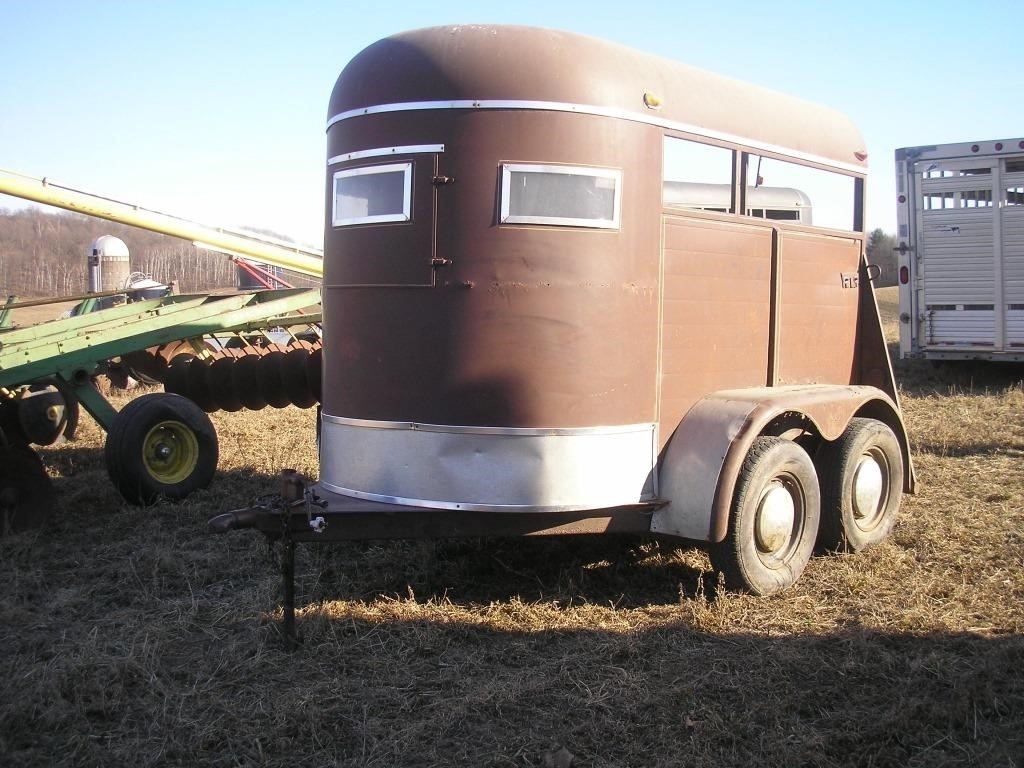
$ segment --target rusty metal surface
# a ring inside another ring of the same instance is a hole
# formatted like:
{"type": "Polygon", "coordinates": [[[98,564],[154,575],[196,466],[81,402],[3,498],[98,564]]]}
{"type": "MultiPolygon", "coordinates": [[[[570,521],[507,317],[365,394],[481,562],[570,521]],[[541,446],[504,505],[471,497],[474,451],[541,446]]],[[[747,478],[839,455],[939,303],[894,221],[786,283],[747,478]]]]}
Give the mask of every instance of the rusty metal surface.
{"type": "Polygon", "coordinates": [[[778,384],[785,385],[825,382],[839,384],[860,383],[854,367],[854,358],[857,345],[859,290],[855,282],[848,279],[844,285],[843,275],[858,275],[861,246],[860,236],[841,237],[815,233],[786,231],[780,235],[779,294],[778,384]]]}
{"type": "Polygon", "coordinates": [[[701,398],[720,389],[764,386],[768,380],[771,227],[668,216],[664,217],[664,249],[660,431],[663,446],[686,413],[701,398]]]}
{"type": "MultiPolygon", "coordinates": [[[[299,504],[289,509],[287,524],[292,541],[332,541],[376,539],[452,538],[494,536],[561,535],[604,533],[648,533],[654,504],[630,505],[614,508],[553,513],[510,513],[461,511],[426,509],[362,500],[333,493],[318,484],[310,488],[326,505],[315,509],[315,515],[324,517],[325,524],[319,533],[310,528],[308,512],[299,504]]],[[[247,514],[249,510],[239,510],[246,523],[235,527],[253,527],[273,537],[281,535],[283,529],[281,513],[247,514]]]]}
{"type": "Polygon", "coordinates": [[[654,532],[719,542],[724,538],[737,475],[752,443],[771,422],[786,414],[799,414],[804,420],[801,427],[830,441],[839,437],[852,417],[860,415],[878,419],[889,425],[899,441],[904,464],[904,491],[914,492],[914,482],[907,435],[896,404],[880,390],[867,386],[806,385],[739,389],[718,392],[701,400],[685,417],[663,454],[659,479],[661,495],[670,504],[655,514],[652,526],[654,532]]]}

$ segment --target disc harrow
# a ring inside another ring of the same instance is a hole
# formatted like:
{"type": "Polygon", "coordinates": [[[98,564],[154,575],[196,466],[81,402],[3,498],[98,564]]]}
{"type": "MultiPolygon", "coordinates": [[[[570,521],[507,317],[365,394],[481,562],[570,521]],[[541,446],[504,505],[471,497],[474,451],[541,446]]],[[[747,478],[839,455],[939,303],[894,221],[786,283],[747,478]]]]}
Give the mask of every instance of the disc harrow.
{"type": "Polygon", "coordinates": [[[319,289],[286,289],[229,295],[172,295],[129,303],[35,325],[16,327],[9,320],[19,307],[73,298],[18,303],[12,298],[0,306],[0,535],[42,525],[52,510],[55,493],[34,445],[46,446],[73,435],[81,405],[107,433],[105,452],[108,474],[124,498],[133,504],[150,504],[160,498],[177,500],[209,483],[217,464],[216,431],[206,414],[216,410],[315,405],[320,395],[319,289]],[[165,392],[144,394],[117,412],[95,386],[96,375],[115,373],[120,377],[164,385],[165,392]]]}
{"type": "Polygon", "coordinates": [[[222,410],[230,412],[243,409],[260,410],[268,406],[279,409],[292,405],[305,409],[313,406],[320,401],[320,342],[296,340],[288,344],[270,343],[263,346],[226,347],[205,356],[179,354],[168,366],[163,381],[165,391],[186,397],[207,412],[222,410]]]}

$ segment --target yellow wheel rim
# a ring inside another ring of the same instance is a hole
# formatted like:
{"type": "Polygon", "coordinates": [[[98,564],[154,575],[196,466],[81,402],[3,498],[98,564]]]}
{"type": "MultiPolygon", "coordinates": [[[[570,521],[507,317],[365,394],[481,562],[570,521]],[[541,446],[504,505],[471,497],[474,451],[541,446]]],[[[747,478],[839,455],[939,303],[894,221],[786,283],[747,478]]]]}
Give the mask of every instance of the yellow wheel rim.
{"type": "Polygon", "coordinates": [[[146,434],[143,444],[143,462],[147,471],[152,478],[165,485],[180,483],[190,476],[198,463],[199,455],[199,445],[194,432],[180,422],[172,421],[164,421],[156,425],[146,434]]]}

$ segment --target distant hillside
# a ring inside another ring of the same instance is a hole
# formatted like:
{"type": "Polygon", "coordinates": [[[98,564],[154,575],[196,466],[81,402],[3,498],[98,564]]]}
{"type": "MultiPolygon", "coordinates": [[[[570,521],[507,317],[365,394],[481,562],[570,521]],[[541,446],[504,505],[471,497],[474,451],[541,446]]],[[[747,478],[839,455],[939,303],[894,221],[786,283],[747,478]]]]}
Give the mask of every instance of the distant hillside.
{"type": "MultiPolygon", "coordinates": [[[[124,241],[130,251],[132,270],[145,273],[162,282],[178,281],[180,291],[187,293],[237,286],[236,268],[226,256],[198,249],[188,241],[92,217],[67,212],[51,213],[33,208],[14,210],[0,208],[0,298],[15,295],[23,298],[80,294],[87,290],[87,253],[94,240],[101,235],[113,235],[124,241]]],[[[304,286],[310,281],[288,277],[290,282],[304,286]]]]}

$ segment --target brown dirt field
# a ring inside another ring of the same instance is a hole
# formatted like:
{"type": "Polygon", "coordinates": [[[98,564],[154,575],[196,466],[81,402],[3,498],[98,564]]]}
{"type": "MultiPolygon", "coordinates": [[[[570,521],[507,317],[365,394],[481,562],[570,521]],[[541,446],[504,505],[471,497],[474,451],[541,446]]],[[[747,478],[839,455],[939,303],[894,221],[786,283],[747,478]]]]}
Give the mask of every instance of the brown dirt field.
{"type": "Polygon", "coordinates": [[[17,326],[23,326],[32,325],[58,319],[63,312],[72,308],[78,302],[57,302],[15,309],[12,314],[13,324],[17,326]]]}
{"type": "MultiPolygon", "coordinates": [[[[78,441],[42,452],[59,494],[59,512],[44,530],[0,540],[0,757],[2,765],[543,766],[1024,766],[1024,393],[1020,369],[975,365],[945,369],[904,360],[896,365],[920,483],[918,495],[906,499],[893,537],[862,554],[815,557],[795,587],[768,599],[722,591],[700,548],[617,537],[299,546],[300,649],[288,653],[277,636],[280,581],[257,534],[207,535],[206,519],[272,488],[274,473],[287,464],[315,477],[314,414],[293,408],[214,416],[221,443],[221,465],[214,485],[183,503],[140,510],[123,504],[104,475],[101,431],[86,417],[78,441]]],[[[894,289],[881,291],[888,333],[894,333],[894,289]]]]}

